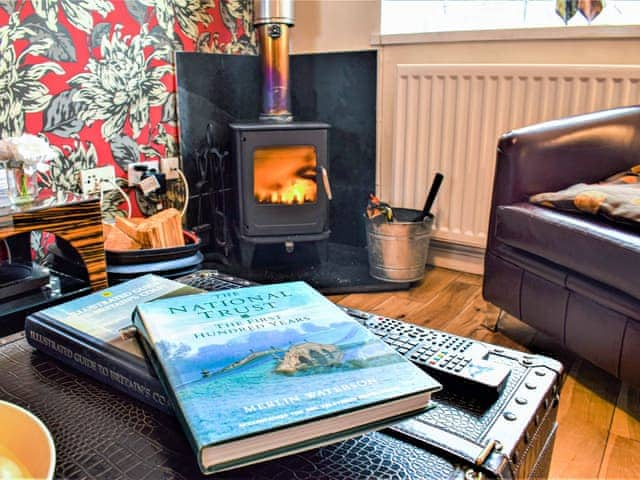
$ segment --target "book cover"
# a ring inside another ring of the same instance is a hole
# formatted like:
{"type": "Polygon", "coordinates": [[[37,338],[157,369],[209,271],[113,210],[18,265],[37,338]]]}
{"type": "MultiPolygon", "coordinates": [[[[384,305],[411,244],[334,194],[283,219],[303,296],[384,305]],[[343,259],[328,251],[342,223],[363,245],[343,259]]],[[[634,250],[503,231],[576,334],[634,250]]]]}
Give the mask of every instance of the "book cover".
{"type": "Polygon", "coordinates": [[[428,403],[430,393],[440,388],[439,384],[303,281],[207,293],[201,295],[157,301],[137,306],[133,319],[142,340],[168,392],[173,395],[177,413],[196,452],[203,472],[210,473],[259,461],[346,438],[371,429],[377,429],[408,414],[422,411],[428,403]],[[378,407],[387,404],[391,406],[382,413],[378,407]]]}
{"type": "Polygon", "coordinates": [[[131,326],[131,315],[136,305],[162,297],[202,293],[203,291],[178,282],[149,274],[56,306],[45,309],[28,316],[25,322],[25,337],[32,346],[88,375],[121,391],[168,413],[173,413],[171,404],[164,390],[147,361],[135,337],[122,339],[119,330],[131,326]]]}

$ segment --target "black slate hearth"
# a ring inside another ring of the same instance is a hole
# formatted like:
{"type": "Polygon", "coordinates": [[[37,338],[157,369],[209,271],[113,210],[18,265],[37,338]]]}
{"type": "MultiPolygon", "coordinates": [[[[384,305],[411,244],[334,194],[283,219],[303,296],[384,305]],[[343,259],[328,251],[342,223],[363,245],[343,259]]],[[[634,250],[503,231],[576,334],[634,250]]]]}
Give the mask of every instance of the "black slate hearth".
{"type": "Polygon", "coordinates": [[[324,294],[336,294],[404,290],[410,289],[411,283],[393,283],[381,281],[373,278],[369,275],[367,252],[364,247],[329,242],[327,261],[319,262],[317,258],[312,258],[317,254],[315,249],[303,245],[293,254],[287,254],[281,246],[266,246],[257,250],[255,261],[252,267],[244,267],[238,262],[229,262],[217,255],[206,255],[203,268],[215,269],[225,273],[261,283],[272,283],[301,280],[306,282],[324,294]],[[306,262],[299,262],[300,256],[306,256],[306,262]],[[273,262],[280,261],[279,265],[273,262]]]}

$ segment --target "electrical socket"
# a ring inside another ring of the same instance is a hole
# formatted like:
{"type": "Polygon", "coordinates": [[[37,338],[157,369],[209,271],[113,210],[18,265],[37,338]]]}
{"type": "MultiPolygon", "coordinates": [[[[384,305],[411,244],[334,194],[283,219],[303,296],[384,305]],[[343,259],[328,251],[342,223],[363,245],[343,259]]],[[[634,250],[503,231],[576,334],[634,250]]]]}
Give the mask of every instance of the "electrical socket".
{"type": "Polygon", "coordinates": [[[80,178],[82,193],[85,195],[95,194],[100,193],[100,188],[104,191],[114,189],[115,179],[116,181],[114,166],[108,164],[108,166],[94,168],[92,169],[80,170],[80,178]]]}
{"type": "Polygon", "coordinates": [[[144,172],[142,171],[136,171],[135,168],[137,166],[145,166],[149,169],[155,169],[157,173],[159,168],[159,163],[156,159],[151,161],[130,163],[127,168],[128,178],[128,186],[131,187],[135,186],[139,183],[144,172]]]}
{"type": "Polygon", "coordinates": [[[165,174],[167,180],[174,180],[180,178],[176,170],[176,169],[180,168],[180,161],[179,157],[170,157],[166,158],[160,158],[160,171],[165,174]]]}

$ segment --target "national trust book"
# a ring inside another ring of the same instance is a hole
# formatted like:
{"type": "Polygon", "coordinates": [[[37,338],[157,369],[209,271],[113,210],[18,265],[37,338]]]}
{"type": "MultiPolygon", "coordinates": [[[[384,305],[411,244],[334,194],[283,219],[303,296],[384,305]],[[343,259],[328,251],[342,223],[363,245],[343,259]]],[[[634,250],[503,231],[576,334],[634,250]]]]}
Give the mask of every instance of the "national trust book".
{"type": "Polygon", "coordinates": [[[201,470],[208,473],[234,468],[335,442],[386,426],[422,412],[429,405],[431,393],[439,389],[441,385],[304,282],[289,282],[165,299],[139,305],[132,317],[142,344],[174,404],[176,412],[195,451],[201,470]]]}

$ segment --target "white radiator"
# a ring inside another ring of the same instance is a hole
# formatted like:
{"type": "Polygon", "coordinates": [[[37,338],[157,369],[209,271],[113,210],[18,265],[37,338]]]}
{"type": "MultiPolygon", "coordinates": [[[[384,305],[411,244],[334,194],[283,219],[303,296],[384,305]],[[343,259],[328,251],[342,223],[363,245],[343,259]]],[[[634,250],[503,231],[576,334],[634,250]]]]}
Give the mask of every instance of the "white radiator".
{"type": "Polygon", "coordinates": [[[506,131],[541,121],[623,105],[640,104],[640,66],[565,65],[482,65],[464,64],[438,65],[398,65],[393,145],[391,205],[421,209],[434,174],[439,171],[446,175],[434,209],[436,220],[433,238],[448,243],[481,248],[485,247],[497,142],[500,135],[506,131]]]}

